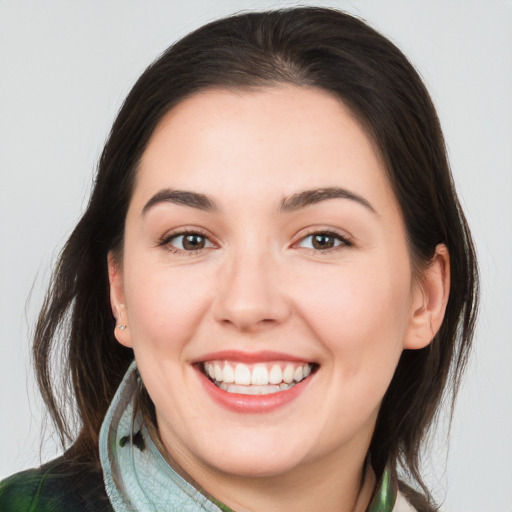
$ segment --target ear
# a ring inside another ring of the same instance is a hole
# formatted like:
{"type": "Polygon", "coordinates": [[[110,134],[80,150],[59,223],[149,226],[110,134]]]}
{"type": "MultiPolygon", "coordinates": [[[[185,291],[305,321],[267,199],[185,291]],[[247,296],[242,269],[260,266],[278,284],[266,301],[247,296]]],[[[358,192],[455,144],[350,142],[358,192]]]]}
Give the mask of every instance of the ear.
{"type": "Polygon", "coordinates": [[[443,321],[450,290],[450,261],[448,249],[444,244],[438,244],[432,261],[414,286],[414,291],[412,313],[408,330],[404,342],[404,349],[418,349],[423,348],[430,344],[440,328],[443,321]]]}
{"type": "Polygon", "coordinates": [[[108,268],[110,291],[110,301],[113,315],[116,320],[116,325],[114,331],[114,335],[119,343],[127,347],[132,347],[131,335],[125,303],[124,287],[124,283],[122,267],[111,250],[108,254],[108,268]]]}

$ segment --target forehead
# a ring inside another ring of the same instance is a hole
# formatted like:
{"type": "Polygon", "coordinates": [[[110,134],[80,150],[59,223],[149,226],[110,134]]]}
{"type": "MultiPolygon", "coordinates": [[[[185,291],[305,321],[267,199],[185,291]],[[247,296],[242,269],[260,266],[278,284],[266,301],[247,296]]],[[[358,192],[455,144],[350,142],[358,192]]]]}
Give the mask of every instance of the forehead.
{"type": "Polygon", "coordinates": [[[291,195],[299,189],[318,187],[343,186],[357,193],[363,192],[370,193],[371,188],[390,192],[383,164],[370,139],[347,106],[331,94],[322,90],[295,86],[277,86],[253,90],[209,90],[198,93],[182,101],[165,116],[154,132],[140,162],[135,193],[147,196],[159,188],[170,187],[194,190],[210,194],[239,195],[244,190],[250,190],[253,196],[275,194],[279,196],[291,195]]]}

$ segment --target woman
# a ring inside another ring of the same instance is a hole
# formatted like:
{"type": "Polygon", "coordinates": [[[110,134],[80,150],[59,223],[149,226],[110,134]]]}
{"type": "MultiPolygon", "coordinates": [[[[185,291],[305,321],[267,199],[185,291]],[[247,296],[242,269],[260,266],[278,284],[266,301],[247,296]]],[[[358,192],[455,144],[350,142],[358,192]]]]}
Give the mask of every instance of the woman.
{"type": "Polygon", "coordinates": [[[11,477],[0,485],[1,510],[341,510],[435,510],[435,505],[419,474],[419,451],[445,392],[456,392],[471,343],[477,300],[477,272],[471,237],[455,193],[434,108],[416,72],[395,46],[356,18],[329,9],[299,8],[289,10],[239,15],[206,25],[169,48],[140,78],[123,104],[101,158],[97,179],[88,208],[64,248],[36,330],[34,350],[41,390],[63,441],[74,441],[64,456],[40,468],[11,477]],[[68,378],[82,426],[75,440],[66,420],[58,392],[52,384],[51,353],[64,342],[68,378]],[[397,479],[399,467],[421,494],[397,479]]]}

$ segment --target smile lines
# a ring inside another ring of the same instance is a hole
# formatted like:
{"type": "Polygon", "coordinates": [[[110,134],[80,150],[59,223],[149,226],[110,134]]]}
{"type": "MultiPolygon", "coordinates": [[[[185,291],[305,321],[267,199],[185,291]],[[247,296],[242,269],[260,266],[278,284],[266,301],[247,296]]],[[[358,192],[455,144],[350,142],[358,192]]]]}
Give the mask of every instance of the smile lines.
{"type": "Polygon", "coordinates": [[[243,363],[236,363],[225,361],[210,361],[202,363],[203,371],[219,388],[231,393],[254,395],[259,395],[273,393],[289,389],[310,375],[313,370],[313,365],[308,363],[259,363],[252,365],[247,365],[243,363]]]}

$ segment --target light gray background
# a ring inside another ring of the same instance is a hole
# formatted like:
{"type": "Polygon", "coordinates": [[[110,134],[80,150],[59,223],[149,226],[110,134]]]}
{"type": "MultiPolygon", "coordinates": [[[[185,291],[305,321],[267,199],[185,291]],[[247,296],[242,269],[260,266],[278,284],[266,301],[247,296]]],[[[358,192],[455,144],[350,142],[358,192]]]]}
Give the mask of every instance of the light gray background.
{"type": "MultiPolygon", "coordinates": [[[[151,60],[177,38],[209,20],[242,9],[259,9],[299,3],[268,1],[60,0],[0,0],[0,478],[38,463],[42,410],[29,365],[29,339],[52,261],[81,213],[90,189],[92,171],[115,114],[133,82],[151,60]]],[[[512,342],[509,324],[512,313],[512,2],[508,0],[429,0],[368,0],[358,1],[308,2],[338,7],[360,15],[399,45],[416,65],[430,89],[444,127],[455,180],[477,243],[482,273],[482,308],[475,351],[455,413],[448,454],[445,427],[440,429],[425,462],[427,477],[438,497],[445,498],[444,511],[465,512],[512,511],[512,342]]],[[[56,453],[51,439],[43,447],[42,456],[45,461],[56,453]]]]}

